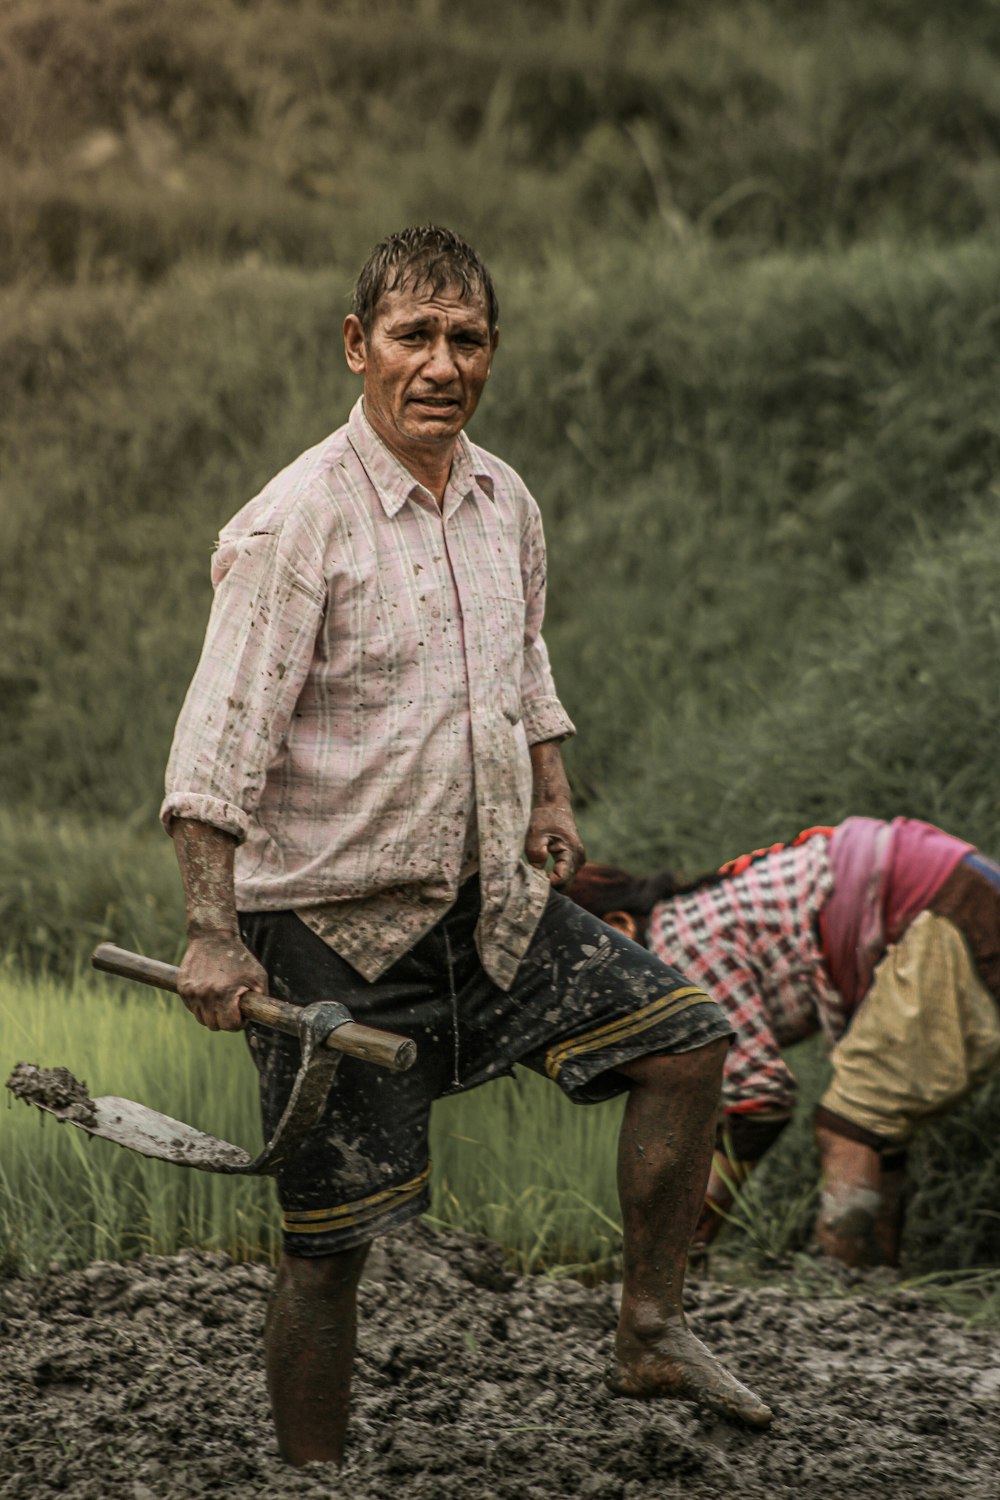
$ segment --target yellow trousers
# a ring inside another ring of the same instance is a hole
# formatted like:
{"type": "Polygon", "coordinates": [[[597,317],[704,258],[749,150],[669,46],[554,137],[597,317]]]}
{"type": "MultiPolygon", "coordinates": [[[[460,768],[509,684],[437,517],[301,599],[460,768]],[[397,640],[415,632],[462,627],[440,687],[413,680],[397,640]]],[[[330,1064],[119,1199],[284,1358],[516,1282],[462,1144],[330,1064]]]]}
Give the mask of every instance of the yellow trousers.
{"type": "Polygon", "coordinates": [[[953,923],[930,912],[922,912],[879,964],[868,992],[845,1035],[832,1053],[833,1079],[821,1104],[894,1144],[904,1144],[918,1124],[948,1109],[1000,1067],[1000,1008],[978,978],[963,937],[953,923]]]}

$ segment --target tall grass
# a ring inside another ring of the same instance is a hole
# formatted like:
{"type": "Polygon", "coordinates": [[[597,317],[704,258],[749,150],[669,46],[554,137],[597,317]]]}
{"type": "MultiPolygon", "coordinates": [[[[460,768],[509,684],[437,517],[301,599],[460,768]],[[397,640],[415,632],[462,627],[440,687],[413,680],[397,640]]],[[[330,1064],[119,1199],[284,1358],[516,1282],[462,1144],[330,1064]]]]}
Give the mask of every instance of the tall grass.
{"type": "MultiPolygon", "coordinates": [[[[216,1175],[188,1173],[139,1157],[16,1103],[4,1116],[0,1142],[3,1254],[10,1269],[42,1270],[52,1260],[75,1266],[94,1258],[129,1258],[146,1251],[162,1253],[189,1245],[223,1249],[240,1256],[270,1255],[276,1243],[269,1184],[254,1180],[238,1183],[216,1175]]],[[[178,1004],[149,989],[133,999],[103,984],[64,986],[43,980],[31,986],[5,979],[0,990],[0,1070],[6,1078],[16,1060],[68,1066],[94,1093],[128,1096],[250,1148],[260,1134],[253,1117],[252,1072],[241,1040],[228,1036],[208,1038],[178,1004]]]]}
{"type": "Polygon", "coordinates": [[[836,611],[820,619],[811,635],[788,643],[786,662],[776,656],[773,673],[732,673],[733,713],[690,734],[680,733],[667,701],[651,710],[632,749],[633,785],[616,786],[592,812],[593,847],[630,853],[637,864],[707,865],[817,822],[831,823],[851,814],[923,816],[993,853],[1000,849],[1000,810],[989,756],[982,752],[1000,733],[1000,693],[993,666],[999,644],[993,572],[1000,531],[995,501],[988,500],[966,512],[933,546],[917,536],[900,545],[891,568],[841,595],[836,611]]]}
{"type": "MultiPolygon", "coordinates": [[[[274,1258],[280,1237],[272,1186],[267,1180],[229,1178],[152,1161],[62,1124],[5,1096],[9,1108],[0,1115],[0,1261],[9,1273],[43,1270],[52,1260],[68,1266],[195,1246],[220,1249],[240,1258],[274,1258]]],[[[440,1223],[490,1234],[507,1248],[512,1263],[523,1269],[598,1268],[611,1262],[620,1247],[614,1169],[617,1105],[573,1108],[547,1082],[522,1074],[436,1105],[432,1136],[433,1186],[432,1216],[440,1223]]],[[[204,1032],[174,998],[96,979],[68,986],[49,980],[19,981],[9,976],[0,981],[0,1073],[5,1079],[16,1061],[68,1066],[94,1096],[109,1094],[132,1098],[253,1151],[260,1139],[255,1073],[241,1038],[204,1032]]]]}
{"type": "Polygon", "coordinates": [[[183,935],[183,901],[172,848],[166,836],[95,816],[86,821],[67,814],[52,817],[27,807],[18,813],[0,808],[0,922],[5,933],[5,965],[31,971],[71,975],[98,942],[111,941],[173,962],[180,955],[183,935]]]}
{"type": "MultiPolygon", "coordinates": [[[[432,1119],[432,1219],[445,1225],[486,1234],[503,1246],[514,1268],[593,1277],[619,1272],[622,1241],[614,1170],[621,1101],[588,1108],[570,1105],[549,1082],[523,1072],[436,1105],[432,1119]]],[[[9,1273],[37,1271],[56,1261],[65,1267],[193,1246],[220,1249],[240,1258],[275,1258],[280,1238],[272,1185],[259,1179],[233,1179],[151,1161],[62,1124],[7,1097],[8,1108],[0,1115],[0,1263],[9,1273]]],[[[0,1073],[5,1079],[17,1060],[69,1067],[92,1093],[128,1096],[253,1151],[260,1139],[254,1071],[241,1038],[202,1031],[177,1001],[152,990],[91,978],[67,986],[53,980],[18,981],[8,974],[0,983],[0,1073]]],[[[966,1272],[1000,1262],[1000,1218],[996,1213],[996,1163],[990,1145],[1000,1127],[1000,1084],[985,1090],[919,1138],[910,1163],[911,1198],[903,1266],[909,1276],[966,1272]]],[[[809,1230],[808,1198],[818,1170],[808,1117],[826,1079],[826,1066],[815,1043],[790,1052],[801,1090],[797,1117],[755,1175],[751,1208],[722,1232],[721,1252],[742,1261],[788,1253],[803,1245],[809,1230]]]]}
{"type": "Polygon", "coordinates": [[[986,3],[946,15],[930,3],[911,13],[844,1],[804,8],[781,5],[531,2],[501,8],[474,0],[455,11],[413,0],[368,5],[299,0],[291,20],[281,0],[218,0],[211,6],[176,0],[167,15],[120,0],[12,0],[0,19],[0,140],[7,180],[0,223],[0,279],[156,278],[192,253],[232,260],[250,253],[301,265],[322,265],[331,244],[348,244],[353,259],[377,222],[454,217],[479,238],[513,235],[572,245],[579,231],[629,233],[650,222],[672,243],[702,237],[754,254],[766,245],[837,244],[877,233],[950,239],[995,225],[999,108],[993,59],[996,12],[986,3]]]}

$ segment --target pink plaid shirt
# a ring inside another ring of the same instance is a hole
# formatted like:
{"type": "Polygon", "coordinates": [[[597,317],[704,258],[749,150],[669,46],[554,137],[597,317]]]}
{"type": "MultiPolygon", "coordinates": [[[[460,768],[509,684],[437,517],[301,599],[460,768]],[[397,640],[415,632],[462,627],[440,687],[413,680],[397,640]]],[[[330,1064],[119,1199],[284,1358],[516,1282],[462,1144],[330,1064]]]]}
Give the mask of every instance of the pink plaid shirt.
{"type": "Polygon", "coordinates": [[[376,979],[450,908],[462,878],[478,866],[483,891],[478,947],[486,971],[508,988],[548,898],[550,884],[522,856],[531,803],[530,744],[570,735],[574,728],[557,699],[541,634],[545,588],[545,552],[538,507],[513,470],[460,436],[442,509],[375,437],[359,400],[345,426],[294,461],[223,529],[213,564],[214,600],[203,652],[176,727],[161,815],[166,827],[178,815],[213,825],[236,836],[236,899],[240,910],[292,909],[368,979],[376,979]]]}
{"type": "Polygon", "coordinates": [[[701,986],[723,1006],[737,1034],[724,1066],[723,1108],[732,1113],[760,1109],[777,1115],[792,1111],[796,1089],[794,1078],[781,1056],[781,1049],[822,1029],[830,1048],[846,1031],[849,1009],[827,975],[817,937],[817,917],[833,886],[828,839],[821,834],[796,847],[787,847],[754,860],[744,871],[653,906],[646,941],[652,952],[681,971],[690,982],[701,986]]]}

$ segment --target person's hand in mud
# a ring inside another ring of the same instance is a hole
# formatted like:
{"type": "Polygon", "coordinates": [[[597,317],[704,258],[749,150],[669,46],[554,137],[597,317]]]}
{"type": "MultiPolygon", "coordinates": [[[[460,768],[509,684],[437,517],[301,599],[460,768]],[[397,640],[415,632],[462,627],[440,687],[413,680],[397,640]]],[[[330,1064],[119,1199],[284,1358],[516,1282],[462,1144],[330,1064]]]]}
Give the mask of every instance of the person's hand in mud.
{"type": "Polygon", "coordinates": [[[240,1008],[240,998],[248,991],[267,993],[267,978],[265,970],[234,933],[220,932],[199,935],[191,939],[179,970],[178,991],[186,1006],[202,1025],[211,1030],[233,1031],[242,1029],[245,1023],[240,1008]]]}
{"type": "Polygon", "coordinates": [[[525,854],[529,864],[544,871],[550,858],[554,863],[547,877],[554,886],[562,886],[572,879],[585,861],[586,855],[575,821],[570,790],[563,765],[558,741],[546,741],[530,747],[533,776],[533,807],[525,842],[525,854]]]}

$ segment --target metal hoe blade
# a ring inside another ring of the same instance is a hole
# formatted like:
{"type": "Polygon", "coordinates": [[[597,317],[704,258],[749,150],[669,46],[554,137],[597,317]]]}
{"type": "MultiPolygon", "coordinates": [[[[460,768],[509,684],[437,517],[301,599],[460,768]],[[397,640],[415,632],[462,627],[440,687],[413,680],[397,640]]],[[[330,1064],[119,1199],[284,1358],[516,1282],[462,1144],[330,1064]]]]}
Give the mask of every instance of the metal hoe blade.
{"type": "Polygon", "coordinates": [[[271,1140],[255,1158],[241,1148],[131,1100],[108,1095],[91,1100],[82,1085],[64,1068],[46,1070],[19,1063],[6,1083],[12,1093],[66,1123],[149,1157],[205,1171],[242,1175],[273,1175],[294,1153],[322,1114],[341,1054],[322,1045],[333,1030],[351,1020],[349,1013],[339,1002],[323,1001],[302,1008],[297,1015],[302,1058],[288,1103],[271,1140]]]}

